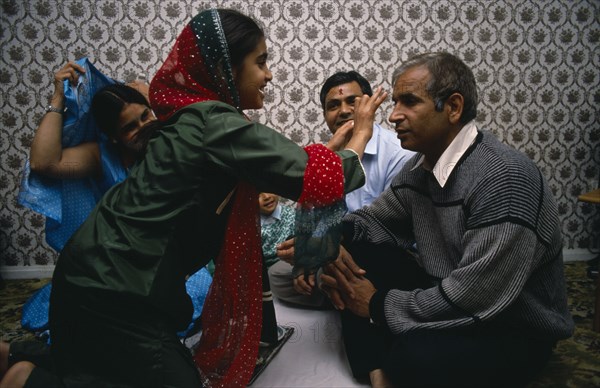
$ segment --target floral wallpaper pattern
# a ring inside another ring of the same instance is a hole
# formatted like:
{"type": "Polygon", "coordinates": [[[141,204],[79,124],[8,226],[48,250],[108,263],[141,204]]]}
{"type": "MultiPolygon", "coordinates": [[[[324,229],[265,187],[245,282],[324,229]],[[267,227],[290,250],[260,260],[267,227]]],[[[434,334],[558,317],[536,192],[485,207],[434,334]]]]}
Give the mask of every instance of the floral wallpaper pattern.
{"type": "MultiPolygon", "coordinates": [[[[576,201],[577,195],[598,187],[600,156],[600,49],[600,3],[595,0],[466,1],[308,0],[237,1],[161,0],[0,0],[0,266],[53,265],[57,256],[44,242],[43,217],[17,204],[16,195],[30,144],[52,90],[53,73],[67,61],[88,56],[100,70],[117,79],[128,81],[141,77],[150,80],[188,19],[202,9],[215,6],[239,9],[261,21],[268,36],[269,61],[274,77],[268,92],[265,110],[250,112],[250,117],[278,129],[299,144],[326,141],[329,136],[318,100],[318,92],[323,81],[336,70],[356,69],[376,86],[381,85],[390,90],[391,75],[398,62],[418,52],[444,50],[457,54],[474,69],[480,92],[478,127],[493,131],[500,139],[524,152],[540,166],[556,197],[562,222],[565,248],[598,248],[600,227],[598,207],[576,201]]],[[[388,101],[378,113],[378,120],[389,127],[387,120],[392,104],[388,101]]]]}

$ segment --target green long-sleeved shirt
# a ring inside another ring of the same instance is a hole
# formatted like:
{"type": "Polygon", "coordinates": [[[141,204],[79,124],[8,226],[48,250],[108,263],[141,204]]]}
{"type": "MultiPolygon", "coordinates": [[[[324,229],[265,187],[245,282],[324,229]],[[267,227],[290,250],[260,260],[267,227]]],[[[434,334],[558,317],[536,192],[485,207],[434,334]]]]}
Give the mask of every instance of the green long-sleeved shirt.
{"type": "MultiPolygon", "coordinates": [[[[121,305],[143,306],[155,311],[177,327],[186,327],[191,315],[192,305],[185,291],[185,276],[194,272],[216,257],[221,247],[229,211],[229,205],[220,213],[216,211],[240,180],[245,180],[254,185],[258,191],[271,192],[296,201],[301,192],[307,155],[303,149],[274,130],[260,124],[248,121],[232,107],[221,102],[209,101],[190,105],[176,113],[149,145],[144,158],[132,169],[128,178],[108,191],[83,225],[74,235],[61,253],[53,279],[55,292],[74,292],[81,298],[91,297],[95,300],[105,300],[96,295],[116,295],[121,305]]],[[[346,193],[364,184],[364,175],[357,156],[351,151],[338,152],[344,169],[346,193]]]]}

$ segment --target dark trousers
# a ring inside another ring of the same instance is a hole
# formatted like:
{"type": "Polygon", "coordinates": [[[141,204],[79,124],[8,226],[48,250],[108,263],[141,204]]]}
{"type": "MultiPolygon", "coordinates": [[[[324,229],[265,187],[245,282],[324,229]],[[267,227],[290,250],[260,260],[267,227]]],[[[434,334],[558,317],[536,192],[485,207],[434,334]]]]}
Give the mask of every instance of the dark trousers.
{"type": "MultiPolygon", "coordinates": [[[[456,387],[515,387],[522,386],[543,368],[551,355],[554,342],[535,339],[529,335],[491,323],[466,328],[441,330],[421,330],[395,335],[384,326],[376,326],[367,319],[359,317],[346,310],[342,314],[342,332],[347,355],[354,377],[365,380],[371,370],[382,369],[395,385],[411,387],[435,387],[439,386],[456,387]]],[[[366,277],[378,288],[409,290],[432,287],[436,280],[428,276],[410,257],[406,252],[391,247],[367,245],[346,245],[358,265],[367,271],[366,277]]]]}
{"type": "Polygon", "coordinates": [[[272,294],[267,269],[268,271],[267,265],[263,259],[262,266],[262,291],[263,293],[262,310],[261,342],[268,344],[272,344],[276,343],[278,339],[277,324],[272,294]]]}
{"type": "Polygon", "coordinates": [[[189,351],[176,336],[177,329],[169,326],[161,315],[140,304],[126,303],[125,295],[120,299],[115,297],[98,293],[93,294],[84,289],[69,289],[54,277],[50,306],[50,318],[52,342],[51,353],[55,370],[66,387],[201,387],[202,383],[197,367],[189,351]]]}
{"type": "Polygon", "coordinates": [[[8,361],[9,368],[18,362],[25,361],[33,363],[35,367],[26,381],[24,387],[27,388],[56,388],[64,386],[53,372],[52,362],[50,356],[50,347],[44,342],[37,340],[25,340],[10,343],[10,351],[8,361]]]}

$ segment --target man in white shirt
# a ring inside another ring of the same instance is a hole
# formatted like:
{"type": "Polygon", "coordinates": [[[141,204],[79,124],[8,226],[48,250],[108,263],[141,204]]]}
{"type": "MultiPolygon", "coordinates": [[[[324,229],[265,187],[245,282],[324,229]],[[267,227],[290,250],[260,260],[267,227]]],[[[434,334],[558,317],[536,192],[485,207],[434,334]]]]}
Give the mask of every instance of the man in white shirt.
{"type": "MultiPolygon", "coordinates": [[[[374,124],[372,137],[366,147],[361,161],[365,170],[366,182],[364,186],[346,195],[346,203],[349,213],[369,204],[383,192],[390,184],[392,180],[414,153],[402,148],[394,132],[384,128],[378,124],[374,124]]],[[[372,88],[368,81],[355,71],[335,73],[326,80],[320,91],[320,100],[323,110],[325,121],[332,134],[346,133],[346,139],[351,138],[353,124],[355,99],[364,95],[372,96],[372,88]]],[[[296,286],[303,290],[304,294],[297,292],[293,286],[292,268],[293,258],[293,241],[286,241],[279,248],[277,253],[281,260],[269,267],[269,277],[273,294],[281,299],[292,303],[317,307],[329,302],[320,291],[306,282],[302,281],[296,286]]],[[[347,142],[336,142],[337,146],[335,150],[342,149],[346,146],[347,142]]]]}

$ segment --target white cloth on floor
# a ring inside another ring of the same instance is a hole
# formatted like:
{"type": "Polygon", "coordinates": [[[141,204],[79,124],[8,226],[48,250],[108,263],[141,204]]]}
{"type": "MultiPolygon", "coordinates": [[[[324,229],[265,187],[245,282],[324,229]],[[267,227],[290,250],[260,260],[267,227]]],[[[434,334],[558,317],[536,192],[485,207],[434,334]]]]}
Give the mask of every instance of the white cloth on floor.
{"type": "Polygon", "coordinates": [[[295,331],[279,352],[251,386],[253,388],[282,387],[369,387],[370,385],[361,384],[353,378],[346,356],[343,341],[341,337],[341,324],[339,314],[336,310],[316,310],[292,307],[274,298],[276,316],[278,324],[293,327],[295,331]]]}

